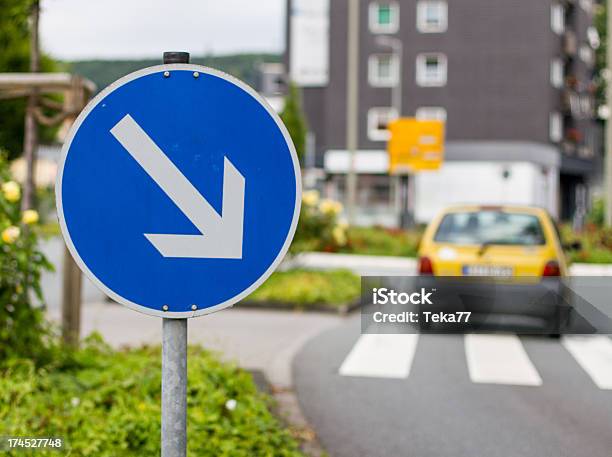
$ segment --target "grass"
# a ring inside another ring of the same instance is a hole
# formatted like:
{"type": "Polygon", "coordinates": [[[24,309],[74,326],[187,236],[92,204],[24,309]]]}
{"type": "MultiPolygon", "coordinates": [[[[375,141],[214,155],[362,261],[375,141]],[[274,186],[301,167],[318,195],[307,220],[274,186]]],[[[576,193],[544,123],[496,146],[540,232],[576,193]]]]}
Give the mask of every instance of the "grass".
{"type": "Polygon", "coordinates": [[[560,229],[562,241],[567,244],[577,241],[581,243],[581,249],[569,251],[566,254],[570,262],[575,263],[598,264],[608,264],[612,263],[612,229],[599,227],[589,223],[582,232],[578,233],[574,232],[569,224],[564,224],[560,229]]]}
{"type": "Polygon", "coordinates": [[[583,250],[569,253],[568,256],[572,264],[573,263],[600,264],[612,264],[612,251],[605,249],[592,249],[588,251],[583,250]]]}
{"type": "Polygon", "coordinates": [[[305,309],[316,306],[321,306],[336,309],[353,302],[360,298],[360,277],[347,270],[321,271],[316,271],[301,269],[296,269],[284,272],[276,272],[256,291],[246,300],[252,304],[277,304],[290,305],[298,309],[305,309]]]}
{"type": "MultiPolygon", "coordinates": [[[[67,449],[61,455],[106,457],[151,456],[160,454],[160,351],[158,347],[119,351],[112,351],[98,339],[93,339],[81,350],[53,366],[37,367],[31,361],[18,359],[6,361],[0,366],[0,429],[4,435],[48,437],[57,436],[65,439],[67,449]]],[[[254,455],[288,457],[302,457],[296,441],[270,412],[271,400],[257,390],[249,374],[233,366],[222,363],[214,356],[200,348],[192,347],[189,351],[188,376],[188,456],[245,457],[254,455]]],[[[19,451],[2,454],[9,456],[57,456],[55,451],[19,451]]]]}

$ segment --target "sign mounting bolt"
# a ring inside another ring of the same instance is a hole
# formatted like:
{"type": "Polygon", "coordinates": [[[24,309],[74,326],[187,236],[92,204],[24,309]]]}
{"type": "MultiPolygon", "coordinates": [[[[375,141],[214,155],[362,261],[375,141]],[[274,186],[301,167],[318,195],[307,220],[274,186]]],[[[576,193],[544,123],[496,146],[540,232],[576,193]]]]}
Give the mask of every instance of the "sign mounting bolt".
{"type": "Polygon", "coordinates": [[[166,312],[169,310],[169,306],[167,305],[163,305],[162,308],[163,311],[166,312]]]}
{"type": "Polygon", "coordinates": [[[194,78],[198,78],[200,74],[198,73],[200,72],[195,71],[197,72],[193,72],[193,76],[194,78]]]}
{"type": "Polygon", "coordinates": [[[198,306],[194,304],[194,305],[191,306],[191,308],[194,312],[195,311],[198,309],[198,306]]]}
{"type": "Polygon", "coordinates": [[[165,78],[168,78],[170,76],[170,72],[168,71],[164,71],[164,73],[163,74],[165,78]]]}

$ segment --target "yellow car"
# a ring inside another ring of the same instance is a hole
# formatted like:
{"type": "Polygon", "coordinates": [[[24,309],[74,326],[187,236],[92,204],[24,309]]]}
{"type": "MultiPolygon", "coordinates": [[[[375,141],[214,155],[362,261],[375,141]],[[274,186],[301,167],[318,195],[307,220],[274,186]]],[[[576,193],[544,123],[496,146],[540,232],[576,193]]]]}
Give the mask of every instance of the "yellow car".
{"type": "MultiPolygon", "coordinates": [[[[470,277],[472,281],[464,282],[460,292],[455,291],[439,300],[437,308],[448,308],[450,303],[474,314],[490,323],[493,317],[506,317],[505,322],[515,324],[522,330],[545,327],[548,334],[558,334],[570,314],[565,294],[564,279],[569,273],[563,250],[555,224],[545,210],[533,207],[515,206],[457,206],[445,210],[432,221],[425,232],[419,250],[419,273],[422,278],[460,278],[470,277]]],[[[441,286],[438,279],[437,289],[447,292],[449,287],[441,286]]]]}

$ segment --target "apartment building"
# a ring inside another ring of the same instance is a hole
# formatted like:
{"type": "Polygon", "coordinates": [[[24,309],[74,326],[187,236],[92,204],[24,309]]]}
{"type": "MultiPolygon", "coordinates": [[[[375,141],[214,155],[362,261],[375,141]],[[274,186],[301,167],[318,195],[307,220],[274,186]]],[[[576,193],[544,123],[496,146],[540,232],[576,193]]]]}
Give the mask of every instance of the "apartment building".
{"type": "MultiPolygon", "coordinates": [[[[359,222],[393,225],[397,222],[398,196],[396,180],[388,175],[386,148],[388,121],[400,116],[445,120],[447,133],[446,162],[440,171],[420,173],[412,180],[416,220],[427,222],[438,209],[452,203],[529,204],[544,206],[559,218],[570,219],[584,208],[591,178],[600,165],[601,147],[595,118],[593,73],[599,37],[593,25],[594,0],[402,0],[380,1],[360,0],[359,75],[359,148],[357,154],[359,222]]],[[[286,59],[289,78],[302,88],[305,110],[314,141],[318,166],[325,170],[324,192],[343,201],[350,156],[346,149],[346,105],[348,0],[288,0],[286,59]]]]}

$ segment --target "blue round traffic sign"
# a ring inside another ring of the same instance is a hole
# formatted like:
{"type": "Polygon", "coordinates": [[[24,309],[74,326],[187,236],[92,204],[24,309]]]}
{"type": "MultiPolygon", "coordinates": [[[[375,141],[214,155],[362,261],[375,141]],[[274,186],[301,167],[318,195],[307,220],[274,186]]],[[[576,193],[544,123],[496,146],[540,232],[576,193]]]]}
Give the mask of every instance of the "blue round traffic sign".
{"type": "Polygon", "coordinates": [[[101,92],[78,117],[64,146],[57,180],[56,195],[61,229],[72,256],[90,279],[115,301],[147,314],[171,318],[195,317],[228,307],[249,295],[273,272],[287,252],[296,228],[300,210],[301,186],[299,162],[288,132],[276,114],[256,92],[243,83],[223,73],[196,65],[176,64],[147,68],[124,77],[101,92]]]}

